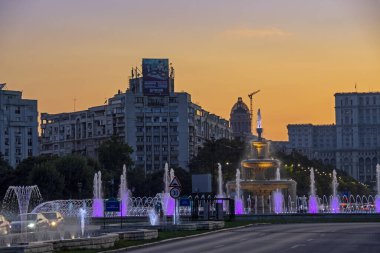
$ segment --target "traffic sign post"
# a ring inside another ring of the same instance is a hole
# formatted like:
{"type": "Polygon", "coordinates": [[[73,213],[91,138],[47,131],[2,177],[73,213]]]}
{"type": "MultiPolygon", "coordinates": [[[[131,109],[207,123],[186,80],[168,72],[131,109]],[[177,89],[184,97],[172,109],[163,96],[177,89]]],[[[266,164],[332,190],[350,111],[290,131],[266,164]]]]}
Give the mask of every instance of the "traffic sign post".
{"type": "Polygon", "coordinates": [[[174,218],[174,224],[176,224],[178,223],[177,219],[178,220],[179,213],[178,212],[178,203],[177,199],[180,198],[181,194],[181,189],[182,187],[180,182],[178,178],[176,177],[174,177],[169,185],[171,188],[169,193],[172,198],[175,199],[175,204],[174,215],[173,220],[174,218]]]}
{"type": "Polygon", "coordinates": [[[172,198],[177,199],[180,197],[181,193],[181,189],[179,188],[172,188],[169,193],[172,198]]]}
{"type": "Polygon", "coordinates": [[[180,182],[177,177],[174,177],[171,182],[169,186],[169,187],[178,188],[182,188],[181,184],[180,183],[180,182]]]}

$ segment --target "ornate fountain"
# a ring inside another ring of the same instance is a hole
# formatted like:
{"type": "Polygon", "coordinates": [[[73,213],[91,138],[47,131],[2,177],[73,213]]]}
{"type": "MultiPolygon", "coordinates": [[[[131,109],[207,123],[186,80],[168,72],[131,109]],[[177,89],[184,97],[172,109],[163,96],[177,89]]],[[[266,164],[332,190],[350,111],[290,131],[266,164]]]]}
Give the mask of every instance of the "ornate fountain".
{"type": "MultiPolygon", "coordinates": [[[[270,211],[272,207],[272,203],[271,199],[274,192],[281,192],[283,196],[287,196],[280,202],[285,204],[284,200],[289,201],[289,199],[295,201],[296,197],[296,181],[285,179],[280,179],[275,170],[280,167],[280,161],[269,157],[269,142],[262,138],[263,129],[261,122],[261,114],[259,108],[257,116],[257,129],[258,139],[251,142],[251,153],[247,159],[241,162],[241,178],[239,181],[240,192],[243,196],[242,199],[245,200],[249,198],[258,199],[253,204],[258,210],[262,210],[262,212],[266,212],[270,211]]],[[[227,188],[229,193],[238,191],[236,181],[231,181],[227,183],[227,188]]],[[[248,206],[249,211],[252,207],[248,206]]]]}

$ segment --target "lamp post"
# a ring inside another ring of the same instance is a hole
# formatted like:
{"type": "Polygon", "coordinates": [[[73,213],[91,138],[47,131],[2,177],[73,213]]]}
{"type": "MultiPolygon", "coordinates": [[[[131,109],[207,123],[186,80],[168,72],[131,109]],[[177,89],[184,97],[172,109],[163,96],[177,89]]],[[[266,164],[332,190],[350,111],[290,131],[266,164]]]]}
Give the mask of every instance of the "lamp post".
{"type": "Polygon", "coordinates": [[[110,181],[111,186],[111,190],[110,197],[112,198],[113,197],[114,187],[114,179],[113,177],[110,181]]]}
{"type": "Polygon", "coordinates": [[[215,158],[216,146],[216,142],[214,136],[212,136],[211,139],[211,151],[212,155],[211,160],[210,172],[211,176],[211,192],[214,193],[215,185],[215,178],[214,180],[215,174],[215,158]]]}
{"type": "Polygon", "coordinates": [[[78,182],[77,184],[78,188],[78,191],[79,199],[83,198],[82,197],[82,182],[78,182]]]}

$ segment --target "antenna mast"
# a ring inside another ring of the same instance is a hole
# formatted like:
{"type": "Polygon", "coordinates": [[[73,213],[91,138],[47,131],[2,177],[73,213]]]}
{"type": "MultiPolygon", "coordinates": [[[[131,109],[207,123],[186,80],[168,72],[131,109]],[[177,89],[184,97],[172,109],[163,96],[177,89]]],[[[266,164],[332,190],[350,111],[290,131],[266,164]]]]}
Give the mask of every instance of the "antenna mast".
{"type": "Polygon", "coordinates": [[[252,129],[253,115],[253,96],[261,91],[259,90],[253,92],[249,94],[248,95],[248,96],[250,100],[250,116],[251,120],[250,118],[251,124],[251,133],[252,131],[253,127],[252,129]]]}

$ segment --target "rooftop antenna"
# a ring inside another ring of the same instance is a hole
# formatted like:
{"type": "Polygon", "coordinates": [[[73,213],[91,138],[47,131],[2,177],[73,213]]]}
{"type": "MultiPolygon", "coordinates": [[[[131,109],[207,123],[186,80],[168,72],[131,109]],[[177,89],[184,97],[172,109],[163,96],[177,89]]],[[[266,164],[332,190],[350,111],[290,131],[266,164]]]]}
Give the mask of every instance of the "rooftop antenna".
{"type": "MultiPolygon", "coordinates": [[[[250,113],[251,129],[254,129],[252,128],[253,116],[253,96],[261,91],[259,90],[257,90],[249,94],[248,95],[248,96],[250,100],[250,113]]],[[[252,130],[251,131],[252,133],[252,130]]]]}

